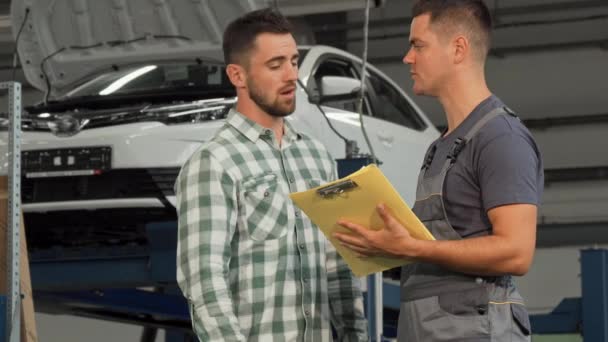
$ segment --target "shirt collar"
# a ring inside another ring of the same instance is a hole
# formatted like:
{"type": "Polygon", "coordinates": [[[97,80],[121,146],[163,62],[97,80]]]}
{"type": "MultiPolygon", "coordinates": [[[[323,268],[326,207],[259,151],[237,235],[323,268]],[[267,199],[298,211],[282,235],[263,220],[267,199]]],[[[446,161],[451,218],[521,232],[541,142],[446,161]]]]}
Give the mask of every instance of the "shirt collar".
{"type": "MultiPolygon", "coordinates": [[[[273,131],[258,124],[233,108],[229,111],[226,122],[246,137],[253,142],[255,142],[260,138],[264,136],[269,136],[273,135],[273,131]]],[[[284,132],[283,139],[290,142],[301,138],[301,135],[296,131],[288,120],[284,120],[284,132]]]]}

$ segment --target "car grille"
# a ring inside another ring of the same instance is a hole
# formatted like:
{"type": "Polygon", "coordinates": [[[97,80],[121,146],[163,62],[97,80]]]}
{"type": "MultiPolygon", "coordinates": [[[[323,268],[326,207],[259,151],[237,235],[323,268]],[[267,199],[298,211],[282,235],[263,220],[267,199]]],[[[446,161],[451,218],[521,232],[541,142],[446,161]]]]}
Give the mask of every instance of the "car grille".
{"type": "Polygon", "coordinates": [[[179,172],[179,168],[154,168],[150,169],[116,169],[105,172],[99,175],[87,176],[54,177],[42,178],[22,178],[22,199],[24,203],[32,203],[66,201],[138,198],[158,198],[165,202],[165,197],[174,195],[173,186],[179,172]]]}

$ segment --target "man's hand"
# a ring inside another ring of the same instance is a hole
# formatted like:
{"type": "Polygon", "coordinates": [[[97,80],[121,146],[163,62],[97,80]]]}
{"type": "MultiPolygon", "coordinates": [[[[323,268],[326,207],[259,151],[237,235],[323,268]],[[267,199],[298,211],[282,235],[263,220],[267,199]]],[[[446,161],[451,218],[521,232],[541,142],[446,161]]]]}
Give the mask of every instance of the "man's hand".
{"type": "Polygon", "coordinates": [[[353,233],[335,233],[334,237],[339,240],[341,244],[363,257],[374,256],[385,256],[397,258],[411,258],[416,256],[416,248],[418,240],[414,239],[409,233],[391,214],[389,208],[382,204],[377,207],[378,212],[384,223],[385,229],[375,230],[344,220],[338,221],[338,224],[351,231],[353,233]]]}
{"type": "Polygon", "coordinates": [[[537,206],[530,204],[512,204],[494,208],[488,211],[488,215],[492,228],[492,235],[456,240],[439,240],[433,241],[419,240],[412,237],[405,228],[398,223],[384,206],[378,206],[378,211],[384,222],[385,228],[380,230],[372,230],[362,226],[342,220],[337,223],[348,229],[350,233],[337,233],[333,235],[345,246],[362,256],[375,256],[379,255],[400,258],[415,259],[419,261],[437,264],[462,273],[493,276],[509,274],[514,275],[523,275],[528,271],[534,254],[536,228],[537,206]]]}

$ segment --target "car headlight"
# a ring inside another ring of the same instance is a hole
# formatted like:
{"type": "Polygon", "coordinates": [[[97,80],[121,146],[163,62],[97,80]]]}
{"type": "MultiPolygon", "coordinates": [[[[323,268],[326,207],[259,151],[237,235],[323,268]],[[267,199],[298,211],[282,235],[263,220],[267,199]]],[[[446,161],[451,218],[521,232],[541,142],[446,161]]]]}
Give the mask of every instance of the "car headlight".
{"type": "Polygon", "coordinates": [[[58,137],[67,137],[72,136],[78,133],[84,127],[89,123],[90,119],[79,119],[71,115],[61,115],[56,117],[53,121],[47,121],[48,128],[58,137]]]}

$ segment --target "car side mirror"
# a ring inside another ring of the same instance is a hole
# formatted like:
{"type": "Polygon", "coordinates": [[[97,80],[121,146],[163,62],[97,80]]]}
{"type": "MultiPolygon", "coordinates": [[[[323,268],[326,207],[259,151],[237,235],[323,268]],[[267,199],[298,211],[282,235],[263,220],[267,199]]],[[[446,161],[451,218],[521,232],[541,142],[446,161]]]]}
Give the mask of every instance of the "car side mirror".
{"type": "Polygon", "coordinates": [[[338,76],[324,76],[320,79],[319,90],[319,95],[311,98],[311,102],[319,104],[336,101],[347,101],[356,100],[359,96],[361,85],[361,81],[353,78],[338,76]]]}

